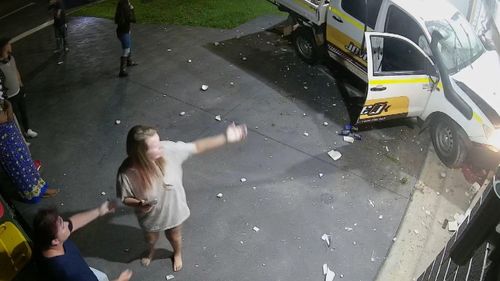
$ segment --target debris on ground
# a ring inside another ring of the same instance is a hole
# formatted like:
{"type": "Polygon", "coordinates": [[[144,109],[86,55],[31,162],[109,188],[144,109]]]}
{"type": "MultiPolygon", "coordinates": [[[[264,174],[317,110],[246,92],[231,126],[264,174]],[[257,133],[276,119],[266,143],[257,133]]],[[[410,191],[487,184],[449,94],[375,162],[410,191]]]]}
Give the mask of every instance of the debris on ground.
{"type": "Polygon", "coordinates": [[[201,87],[202,92],[203,91],[206,91],[208,89],[208,85],[203,84],[201,87]]]}
{"type": "Polygon", "coordinates": [[[245,61],[247,60],[247,57],[242,57],[242,60],[245,61]]]}
{"type": "Polygon", "coordinates": [[[408,177],[404,176],[406,177],[402,177],[400,180],[401,185],[402,184],[406,184],[408,181],[408,177]]]}
{"type": "Polygon", "coordinates": [[[379,215],[378,219],[381,220],[383,219],[383,215],[379,215]]]}
{"type": "Polygon", "coordinates": [[[173,50],[169,48],[168,47],[167,52],[171,52],[173,50]]]}
{"type": "Polygon", "coordinates": [[[256,232],[261,231],[259,230],[261,229],[256,226],[255,225],[252,229],[256,232]]]}
{"type": "Polygon", "coordinates": [[[190,59],[188,59],[187,62],[190,63],[193,61],[190,59]]]}
{"type": "Polygon", "coordinates": [[[325,276],[325,281],[333,281],[335,277],[335,273],[331,270],[329,268],[327,264],[323,264],[323,273],[325,276]]]}
{"type": "Polygon", "coordinates": [[[475,182],[473,183],[475,184],[472,184],[469,190],[471,193],[475,194],[479,191],[481,187],[479,183],[475,182]]]}
{"type": "Polygon", "coordinates": [[[221,193],[219,193],[215,196],[218,198],[222,198],[223,196],[223,194],[221,193]]]}
{"type": "Polygon", "coordinates": [[[350,136],[343,136],[343,139],[345,142],[352,143],[354,142],[354,138],[350,136]]]}
{"type": "Polygon", "coordinates": [[[106,192],[102,191],[104,192],[101,192],[101,195],[104,196],[106,195],[106,192]]]}
{"type": "Polygon", "coordinates": [[[240,182],[244,183],[245,181],[246,183],[247,179],[243,177],[243,178],[240,179],[240,182]]]}
{"type": "Polygon", "coordinates": [[[174,275],[166,275],[165,279],[166,277],[166,280],[170,280],[175,278],[174,275]]]}
{"type": "Polygon", "coordinates": [[[325,121],[326,122],[323,122],[324,127],[325,126],[328,126],[329,124],[329,123],[325,121]]]}
{"type": "Polygon", "coordinates": [[[234,86],[235,84],[235,83],[231,81],[229,84],[231,85],[229,86],[234,86]]]}
{"type": "Polygon", "coordinates": [[[179,113],[180,116],[184,116],[186,113],[183,111],[179,113]]]}
{"type": "Polygon", "coordinates": [[[323,234],[321,238],[322,240],[326,242],[327,246],[330,247],[330,235],[326,234],[323,234]]]}
{"type": "Polygon", "coordinates": [[[440,174],[441,178],[446,178],[446,176],[447,176],[445,172],[441,172],[440,174]]]}
{"type": "Polygon", "coordinates": [[[336,161],[342,157],[342,154],[339,152],[335,150],[332,150],[328,152],[328,155],[335,161],[336,161]]]}
{"type": "Polygon", "coordinates": [[[216,115],[215,118],[215,120],[220,121],[222,120],[220,115],[216,115]]]}
{"type": "Polygon", "coordinates": [[[458,225],[457,221],[449,221],[448,224],[448,231],[452,232],[456,232],[458,229],[458,225]]]}
{"type": "Polygon", "coordinates": [[[373,201],[369,199],[368,200],[369,204],[374,208],[375,206],[373,201]]]}
{"type": "Polygon", "coordinates": [[[345,227],[344,229],[349,232],[353,230],[353,228],[349,227],[345,227]]]}
{"type": "Polygon", "coordinates": [[[371,260],[370,258],[371,262],[375,262],[375,258],[374,253],[375,255],[374,250],[372,250],[371,260]]]}
{"type": "Polygon", "coordinates": [[[115,124],[119,125],[121,122],[121,120],[117,119],[116,121],[115,119],[115,124]]]}
{"type": "Polygon", "coordinates": [[[305,137],[309,136],[309,133],[307,132],[302,133],[305,135],[303,136],[307,136],[305,137]]]}
{"type": "Polygon", "coordinates": [[[318,175],[321,179],[324,175],[323,173],[319,173],[318,175]]]}

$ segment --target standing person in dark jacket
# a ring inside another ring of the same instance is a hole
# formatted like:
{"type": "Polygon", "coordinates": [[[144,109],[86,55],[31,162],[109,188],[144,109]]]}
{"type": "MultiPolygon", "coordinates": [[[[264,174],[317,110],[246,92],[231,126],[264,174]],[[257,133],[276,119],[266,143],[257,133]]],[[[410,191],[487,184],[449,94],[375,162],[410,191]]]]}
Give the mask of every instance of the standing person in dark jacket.
{"type": "MultiPolygon", "coordinates": [[[[67,28],[65,11],[63,5],[62,0],[50,0],[49,5],[49,9],[53,16],[54,23],[53,23],[56,41],[56,48],[55,52],[63,54],[64,52],[68,52],[69,48],[66,39],[67,28]]],[[[58,60],[58,64],[62,64],[63,60],[62,54],[58,60]]]]}
{"type": "Polygon", "coordinates": [[[116,30],[118,39],[120,40],[123,52],[120,61],[120,68],[119,77],[124,77],[128,76],[126,69],[127,66],[134,66],[138,63],[133,62],[131,58],[131,43],[130,28],[130,24],[136,22],[135,18],[134,9],[132,5],[129,0],[119,0],[116,9],[114,22],[118,25],[116,30]]]}

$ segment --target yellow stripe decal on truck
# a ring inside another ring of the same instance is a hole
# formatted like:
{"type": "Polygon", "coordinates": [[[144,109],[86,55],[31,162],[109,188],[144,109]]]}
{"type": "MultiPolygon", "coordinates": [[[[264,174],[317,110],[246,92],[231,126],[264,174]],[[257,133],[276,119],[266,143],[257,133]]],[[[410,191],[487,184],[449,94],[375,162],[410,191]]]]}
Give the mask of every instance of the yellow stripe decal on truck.
{"type": "Polygon", "coordinates": [[[377,99],[369,100],[366,101],[358,119],[358,123],[365,123],[378,121],[382,121],[388,119],[401,118],[407,116],[409,108],[409,98],[406,96],[402,96],[396,97],[377,99]]]}
{"type": "Polygon", "coordinates": [[[308,4],[306,1],[302,0],[294,0],[294,2],[303,7],[313,12],[316,12],[316,8],[312,6],[311,5],[313,4],[308,4]]]}
{"type": "MultiPolygon", "coordinates": [[[[329,10],[334,14],[340,17],[344,20],[345,20],[354,26],[358,29],[364,32],[364,24],[359,21],[351,16],[345,13],[344,13],[337,9],[332,7],[333,6],[329,6],[329,10]]],[[[372,31],[372,29],[368,27],[367,26],[367,31],[372,31]]]]}
{"type": "Polygon", "coordinates": [[[395,84],[421,84],[428,83],[432,82],[428,79],[430,78],[411,78],[407,79],[394,79],[374,80],[370,80],[369,83],[371,85],[378,84],[376,85],[395,84]]]}
{"type": "Polygon", "coordinates": [[[483,124],[482,118],[475,112],[473,112],[473,119],[474,119],[481,124],[483,124]]]}

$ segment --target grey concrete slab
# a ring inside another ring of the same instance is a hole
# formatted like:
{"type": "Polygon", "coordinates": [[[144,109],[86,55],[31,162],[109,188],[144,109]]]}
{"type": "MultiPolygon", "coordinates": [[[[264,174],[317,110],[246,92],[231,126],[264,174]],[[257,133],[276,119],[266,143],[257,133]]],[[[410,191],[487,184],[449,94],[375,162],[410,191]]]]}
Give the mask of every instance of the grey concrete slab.
{"type": "MultiPolygon", "coordinates": [[[[32,155],[45,161],[43,176],[54,186],[63,189],[58,196],[34,206],[16,202],[17,207],[29,222],[39,207],[57,205],[68,215],[97,205],[100,201],[113,197],[116,170],[125,156],[125,136],[131,126],[140,123],[157,126],[163,138],[187,141],[222,132],[231,120],[249,124],[249,138],[245,143],[226,147],[188,160],[185,165],[185,188],[192,213],[184,228],[184,270],[174,275],[181,280],[320,280],[323,262],[349,280],[373,280],[389,248],[406,206],[410,189],[421,167],[420,146],[406,140],[415,138],[424,148],[426,140],[417,137],[417,129],[401,124],[362,132],[364,139],[351,145],[344,144],[336,133],[350,117],[333,79],[323,68],[306,66],[295,57],[287,43],[272,32],[262,32],[261,28],[276,19],[264,18],[263,22],[255,21],[239,29],[224,31],[209,29],[146,25],[134,27],[135,58],[142,64],[131,69],[128,79],[116,78],[120,50],[111,21],[89,18],[76,18],[71,21],[69,39],[72,46],[63,65],[57,65],[51,50],[50,30],[46,29],[16,44],[14,48],[28,91],[28,109],[34,127],[40,134],[31,145],[32,155]],[[334,147],[343,152],[343,158],[335,163],[325,153],[334,147]],[[329,250],[321,239],[323,233],[331,234],[333,245],[329,250]],[[292,66],[292,75],[283,78],[280,70],[292,66]],[[402,174],[409,178],[408,185],[396,185],[402,174]],[[209,91],[200,92],[201,82],[209,85],[209,91]],[[304,90],[303,77],[307,77],[309,88],[304,90]],[[213,119],[216,114],[222,114],[222,123],[213,119]],[[225,194],[221,200],[216,197],[218,192],[225,194]],[[249,59],[243,62],[240,53],[249,59]],[[261,229],[257,232],[251,229],[255,226],[261,229]]],[[[140,267],[138,259],[145,247],[140,229],[130,209],[123,207],[113,216],[95,222],[72,237],[89,263],[114,277],[126,267],[135,271],[134,280],[158,280],[171,273],[170,247],[163,237],[158,255],[149,268],[140,267]]],[[[18,280],[33,280],[32,271],[20,276],[18,280]]]]}

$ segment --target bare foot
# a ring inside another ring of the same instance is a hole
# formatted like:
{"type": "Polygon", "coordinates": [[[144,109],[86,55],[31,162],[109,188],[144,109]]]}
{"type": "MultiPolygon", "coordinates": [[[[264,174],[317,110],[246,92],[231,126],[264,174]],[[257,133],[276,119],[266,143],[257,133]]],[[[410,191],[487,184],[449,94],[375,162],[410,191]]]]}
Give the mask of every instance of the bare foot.
{"type": "Polygon", "coordinates": [[[174,255],[173,258],[173,271],[176,272],[180,271],[181,270],[183,265],[182,262],[182,258],[180,254],[178,255],[174,255]]]}
{"type": "Polygon", "coordinates": [[[47,188],[47,189],[43,196],[41,197],[44,198],[50,198],[56,196],[60,191],[59,189],[51,188],[47,188]]]}
{"type": "Polygon", "coordinates": [[[148,267],[150,265],[151,259],[148,257],[143,257],[141,260],[141,265],[145,267],[148,267]]]}

